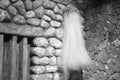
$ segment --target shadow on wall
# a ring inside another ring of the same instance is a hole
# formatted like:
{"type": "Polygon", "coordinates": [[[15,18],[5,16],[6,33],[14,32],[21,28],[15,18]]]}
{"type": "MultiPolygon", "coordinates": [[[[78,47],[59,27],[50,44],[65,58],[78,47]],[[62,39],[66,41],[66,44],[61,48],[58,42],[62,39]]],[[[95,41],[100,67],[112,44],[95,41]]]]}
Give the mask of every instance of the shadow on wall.
{"type": "Polygon", "coordinates": [[[85,13],[89,10],[95,8],[100,8],[102,5],[107,4],[118,1],[120,0],[83,0],[85,1],[81,0],[72,0],[71,3],[79,9],[81,10],[82,9],[85,13]]]}

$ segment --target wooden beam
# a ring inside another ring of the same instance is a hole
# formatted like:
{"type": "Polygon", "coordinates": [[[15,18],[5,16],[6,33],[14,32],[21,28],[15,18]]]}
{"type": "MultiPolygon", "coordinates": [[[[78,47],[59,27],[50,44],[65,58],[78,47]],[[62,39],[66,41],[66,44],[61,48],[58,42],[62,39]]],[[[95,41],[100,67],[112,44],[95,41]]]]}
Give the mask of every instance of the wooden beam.
{"type": "MultiPolygon", "coordinates": [[[[4,51],[3,64],[3,75],[2,73],[3,77],[2,75],[2,80],[11,80],[11,74],[10,76],[11,72],[11,60],[10,47],[9,41],[5,41],[7,42],[4,42],[4,46],[3,51],[4,49],[3,53],[4,51]]],[[[5,39],[5,36],[4,37],[5,39]]]]}
{"type": "Polygon", "coordinates": [[[28,39],[27,38],[23,38],[21,42],[20,43],[20,49],[19,47],[20,52],[19,55],[20,53],[20,58],[21,70],[19,76],[20,74],[19,79],[22,80],[28,80],[29,72],[29,56],[28,43],[28,39]]]}
{"type": "Polygon", "coordinates": [[[30,37],[34,37],[43,36],[44,34],[44,30],[43,29],[39,27],[35,27],[27,25],[17,25],[13,23],[0,23],[0,33],[11,34],[17,35],[30,37]]]}
{"type": "Polygon", "coordinates": [[[10,41],[10,47],[11,61],[11,80],[18,80],[18,70],[19,68],[18,59],[17,46],[17,37],[16,36],[12,36],[12,39],[10,41]]]}
{"type": "Polygon", "coordinates": [[[4,38],[3,40],[4,37],[1,33],[0,35],[0,80],[2,80],[2,75],[3,77],[2,73],[3,67],[3,46],[4,38]]]}

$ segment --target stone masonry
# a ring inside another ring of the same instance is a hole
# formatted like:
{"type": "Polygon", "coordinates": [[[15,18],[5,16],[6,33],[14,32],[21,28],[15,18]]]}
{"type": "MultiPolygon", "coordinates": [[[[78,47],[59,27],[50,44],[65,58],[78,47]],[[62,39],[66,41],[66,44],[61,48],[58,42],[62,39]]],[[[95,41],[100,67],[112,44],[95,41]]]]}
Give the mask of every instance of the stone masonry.
{"type": "Polygon", "coordinates": [[[59,55],[60,55],[62,51],[61,49],[62,45],[63,33],[63,28],[62,24],[64,11],[66,9],[67,3],[68,2],[64,2],[61,0],[60,1],[54,0],[0,0],[0,21],[4,23],[7,21],[11,23],[13,23],[17,25],[28,25],[41,28],[44,32],[44,36],[42,36],[34,38],[32,42],[31,43],[32,47],[31,48],[31,56],[32,54],[30,65],[30,74],[31,80],[60,80],[60,74],[58,71],[58,67],[59,55]]]}
{"type": "MultiPolygon", "coordinates": [[[[58,64],[60,59],[59,55],[60,55],[62,51],[61,46],[62,48],[63,32],[63,26],[62,22],[64,19],[63,15],[66,8],[69,3],[65,0],[0,0],[0,22],[6,23],[4,22],[8,21],[17,25],[28,25],[41,28],[43,31],[44,36],[37,37],[33,39],[31,43],[32,47],[31,48],[31,58],[30,65],[31,63],[30,70],[30,74],[31,80],[61,80],[61,78],[58,64]]],[[[92,64],[84,69],[83,70],[83,76],[84,80],[120,80],[120,21],[120,2],[115,2],[117,3],[112,3],[104,5],[100,9],[98,8],[92,9],[87,11],[87,14],[85,14],[85,24],[84,22],[85,37],[86,47],[92,59],[92,64]]]]}
{"type": "Polygon", "coordinates": [[[120,17],[119,19],[120,13],[120,2],[114,2],[107,4],[101,6],[103,7],[99,8],[95,9],[95,8],[89,11],[88,12],[86,15],[85,29],[86,34],[85,38],[86,40],[86,47],[89,52],[92,59],[92,63],[87,69],[83,70],[84,75],[84,80],[120,80],[120,24],[120,17]]]}

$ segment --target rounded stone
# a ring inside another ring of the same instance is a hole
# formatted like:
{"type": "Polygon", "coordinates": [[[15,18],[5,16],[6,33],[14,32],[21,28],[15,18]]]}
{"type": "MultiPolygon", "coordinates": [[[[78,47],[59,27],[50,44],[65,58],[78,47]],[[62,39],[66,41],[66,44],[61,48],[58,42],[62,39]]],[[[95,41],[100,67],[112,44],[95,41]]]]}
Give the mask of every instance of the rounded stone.
{"type": "Polygon", "coordinates": [[[58,2],[58,7],[62,10],[64,11],[66,8],[66,6],[62,4],[59,4],[58,2]]]}
{"type": "Polygon", "coordinates": [[[11,18],[7,11],[0,9],[0,21],[8,20],[12,19],[11,18]]]}
{"type": "Polygon", "coordinates": [[[56,4],[53,2],[49,0],[44,0],[44,3],[43,4],[44,8],[53,9],[56,4]]]}
{"type": "Polygon", "coordinates": [[[45,12],[43,7],[42,6],[38,7],[38,8],[34,10],[36,15],[36,17],[41,18],[42,18],[43,14],[44,16],[44,12],[45,12]]]}
{"type": "Polygon", "coordinates": [[[39,7],[43,4],[44,0],[36,0],[34,1],[33,2],[33,9],[35,9],[39,7]]]}
{"type": "Polygon", "coordinates": [[[18,0],[17,2],[12,5],[18,10],[18,11],[21,15],[25,15],[26,12],[24,4],[22,0],[18,0]]]}
{"type": "Polygon", "coordinates": [[[7,9],[10,15],[15,16],[19,13],[18,12],[16,8],[14,6],[10,5],[7,9]]]}
{"type": "Polygon", "coordinates": [[[49,59],[49,65],[56,65],[57,64],[57,60],[55,56],[51,57],[49,59]]]}
{"type": "Polygon", "coordinates": [[[50,45],[54,47],[55,48],[61,48],[62,44],[63,43],[59,40],[55,38],[49,38],[49,41],[50,45]]]}
{"type": "Polygon", "coordinates": [[[51,55],[52,57],[55,52],[55,49],[53,47],[49,46],[46,48],[45,56],[51,57],[51,55]]]}
{"type": "Polygon", "coordinates": [[[26,22],[25,18],[24,17],[20,15],[16,15],[13,19],[13,23],[14,22],[17,24],[25,24],[26,22]]]}
{"type": "Polygon", "coordinates": [[[54,73],[53,78],[53,80],[61,80],[60,75],[59,73],[54,73]]]}
{"type": "Polygon", "coordinates": [[[46,72],[55,72],[59,69],[58,68],[57,66],[53,66],[47,65],[46,68],[46,72]]]}
{"type": "Polygon", "coordinates": [[[31,50],[31,52],[39,57],[43,57],[44,56],[46,52],[45,48],[39,47],[33,47],[31,50]]]}
{"type": "Polygon", "coordinates": [[[63,14],[62,10],[60,9],[59,8],[57,5],[54,7],[54,12],[57,14],[63,14]]]}
{"type": "Polygon", "coordinates": [[[43,74],[36,74],[32,75],[30,80],[52,80],[53,76],[53,74],[51,73],[47,73],[43,74]]]}
{"type": "Polygon", "coordinates": [[[40,24],[42,28],[48,28],[50,25],[47,21],[43,20],[41,20],[41,24],[40,24]]]}
{"type": "Polygon", "coordinates": [[[53,11],[51,10],[45,10],[45,14],[52,18],[53,19],[55,19],[55,15],[53,11]]]}
{"type": "Polygon", "coordinates": [[[58,57],[58,55],[59,57],[62,52],[62,49],[56,49],[54,55],[58,57]]]}
{"type": "Polygon", "coordinates": [[[61,26],[61,23],[57,21],[52,21],[54,20],[50,21],[50,25],[53,27],[57,27],[57,28],[61,26]]]}
{"type": "Polygon", "coordinates": [[[8,0],[0,0],[0,8],[4,9],[8,7],[10,5],[10,1],[8,0]]]}
{"type": "Polygon", "coordinates": [[[51,18],[49,16],[45,15],[43,15],[42,18],[43,19],[47,21],[51,21],[51,18]]]}
{"type": "Polygon", "coordinates": [[[40,74],[45,72],[45,67],[43,66],[33,66],[29,68],[36,74],[40,74]]]}
{"type": "Polygon", "coordinates": [[[27,23],[31,25],[36,26],[40,25],[40,21],[41,23],[40,19],[36,18],[31,18],[27,20],[27,23]]]}
{"type": "Polygon", "coordinates": [[[25,17],[27,18],[31,18],[35,17],[35,12],[33,11],[29,11],[25,13],[25,17]]]}
{"type": "Polygon", "coordinates": [[[44,33],[45,36],[48,37],[54,36],[56,32],[56,29],[52,27],[51,27],[47,29],[46,29],[44,33]]]}
{"type": "Polygon", "coordinates": [[[60,29],[56,29],[56,37],[61,40],[63,39],[63,28],[58,28],[60,29]]]}
{"type": "Polygon", "coordinates": [[[59,21],[63,21],[63,17],[60,15],[56,14],[56,20],[59,21]]]}
{"type": "Polygon", "coordinates": [[[49,44],[47,39],[43,37],[38,37],[33,40],[33,44],[36,46],[43,47],[47,47],[48,45],[49,44]]]}
{"type": "Polygon", "coordinates": [[[36,56],[35,56],[31,58],[32,62],[37,65],[45,65],[49,64],[49,58],[48,57],[44,57],[40,58],[36,56]]]}
{"type": "Polygon", "coordinates": [[[28,10],[32,10],[32,4],[33,4],[31,0],[24,0],[25,9],[28,10]]]}

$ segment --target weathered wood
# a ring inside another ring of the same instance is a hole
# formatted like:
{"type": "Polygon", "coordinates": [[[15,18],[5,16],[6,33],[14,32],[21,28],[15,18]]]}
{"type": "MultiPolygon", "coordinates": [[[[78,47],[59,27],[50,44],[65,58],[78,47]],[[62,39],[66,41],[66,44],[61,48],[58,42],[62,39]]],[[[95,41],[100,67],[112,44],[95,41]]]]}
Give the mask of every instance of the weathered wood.
{"type": "Polygon", "coordinates": [[[10,47],[9,49],[10,46],[8,41],[6,42],[4,42],[4,51],[3,64],[3,72],[2,70],[3,74],[2,80],[10,80],[11,76],[10,77],[11,71],[11,60],[10,47]]]}
{"type": "Polygon", "coordinates": [[[4,37],[1,33],[0,35],[0,80],[2,80],[2,75],[3,63],[3,39],[4,37]]]}
{"type": "Polygon", "coordinates": [[[9,45],[10,43],[10,47],[11,61],[11,80],[18,80],[18,60],[17,55],[18,57],[17,48],[17,37],[15,36],[13,36],[12,39],[11,38],[9,45]]]}
{"type": "Polygon", "coordinates": [[[21,71],[20,75],[22,75],[18,77],[22,79],[19,80],[28,80],[29,70],[28,66],[29,68],[29,57],[28,44],[27,46],[28,42],[27,43],[28,39],[27,38],[23,38],[21,42],[20,43],[20,50],[19,48],[20,52],[19,55],[20,53],[20,59],[21,63],[20,61],[21,65],[21,71]],[[22,61],[21,62],[21,60],[22,60],[22,61]]]}
{"type": "Polygon", "coordinates": [[[13,23],[0,23],[0,33],[11,34],[25,36],[30,37],[43,36],[44,34],[44,30],[42,28],[38,27],[34,27],[27,25],[17,25],[13,23]]]}

